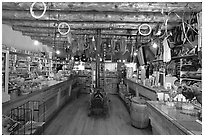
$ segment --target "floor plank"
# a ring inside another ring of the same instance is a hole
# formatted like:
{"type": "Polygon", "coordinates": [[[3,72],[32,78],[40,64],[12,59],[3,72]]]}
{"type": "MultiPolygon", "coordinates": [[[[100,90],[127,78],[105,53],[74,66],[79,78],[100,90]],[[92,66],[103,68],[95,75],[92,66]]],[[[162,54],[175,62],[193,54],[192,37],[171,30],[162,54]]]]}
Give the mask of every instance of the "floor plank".
{"type": "Polygon", "coordinates": [[[65,106],[58,114],[50,123],[47,127],[44,132],[45,135],[148,135],[152,134],[152,132],[150,128],[144,129],[138,129],[131,126],[131,120],[128,112],[123,103],[117,95],[109,95],[110,101],[111,99],[109,113],[110,113],[109,117],[105,118],[88,117],[87,115],[88,111],[89,95],[83,94],[76,100],[75,100],[71,103],[65,106]]]}

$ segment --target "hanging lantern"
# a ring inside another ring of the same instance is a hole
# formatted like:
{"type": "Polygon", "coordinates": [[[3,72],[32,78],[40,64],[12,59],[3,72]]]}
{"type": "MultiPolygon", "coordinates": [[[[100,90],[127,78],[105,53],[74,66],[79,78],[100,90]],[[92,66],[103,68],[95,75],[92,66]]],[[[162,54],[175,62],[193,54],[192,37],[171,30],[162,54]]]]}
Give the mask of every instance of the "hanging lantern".
{"type": "Polygon", "coordinates": [[[85,54],[82,54],[81,61],[83,62],[87,62],[87,58],[85,54]]]}
{"type": "Polygon", "coordinates": [[[74,61],[79,61],[80,59],[78,55],[75,55],[74,57],[74,61]]]}
{"type": "Polygon", "coordinates": [[[95,41],[94,35],[92,38],[92,41],[95,41]]]}

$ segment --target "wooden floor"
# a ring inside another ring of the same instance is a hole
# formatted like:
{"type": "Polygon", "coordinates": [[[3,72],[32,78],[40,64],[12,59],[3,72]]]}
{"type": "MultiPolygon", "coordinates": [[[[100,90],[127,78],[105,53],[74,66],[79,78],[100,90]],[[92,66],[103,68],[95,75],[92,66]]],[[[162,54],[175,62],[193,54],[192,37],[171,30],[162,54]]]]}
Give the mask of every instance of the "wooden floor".
{"type": "Polygon", "coordinates": [[[87,115],[88,111],[88,107],[89,95],[83,94],[78,98],[71,103],[65,106],[58,114],[50,123],[46,128],[44,131],[45,136],[46,135],[147,135],[152,134],[152,132],[150,128],[144,129],[138,129],[131,126],[131,120],[128,112],[120,98],[116,95],[109,95],[110,101],[111,99],[110,106],[110,116],[106,118],[102,118],[98,117],[99,118],[89,117],[87,115]]]}

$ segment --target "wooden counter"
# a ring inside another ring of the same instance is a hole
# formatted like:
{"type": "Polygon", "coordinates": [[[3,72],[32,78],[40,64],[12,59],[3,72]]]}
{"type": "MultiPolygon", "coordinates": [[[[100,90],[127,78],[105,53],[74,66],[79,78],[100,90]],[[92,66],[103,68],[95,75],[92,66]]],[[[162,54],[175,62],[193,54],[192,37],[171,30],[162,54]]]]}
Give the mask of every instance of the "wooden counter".
{"type": "Polygon", "coordinates": [[[127,86],[128,84],[128,87],[136,92],[138,92],[140,96],[142,96],[148,99],[149,100],[157,100],[157,91],[152,88],[145,86],[141,84],[140,84],[128,79],[125,79],[124,81],[127,86]]]}
{"type": "Polygon", "coordinates": [[[196,121],[197,119],[197,117],[195,116],[191,116],[183,113],[187,111],[188,110],[181,110],[177,109],[174,107],[166,105],[164,102],[153,101],[149,101],[147,102],[149,117],[151,122],[153,134],[168,135],[188,135],[186,134],[195,135],[201,135],[202,133],[202,125],[196,121]]]}
{"type": "MultiPolygon", "coordinates": [[[[46,87],[34,92],[27,95],[24,95],[17,98],[4,103],[2,103],[2,114],[7,115],[9,115],[11,109],[19,106],[25,103],[30,100],[34,100],[43,101],[45,102],[45,120],[48,121],[52,116],[56,114],[56,113],[66,102],[71,100],[71,99],[76,97],[76,95],[80,88],[79,86],[77,87],[73,87],[77,79],[78,78],[74,78],[69,80],[68,80],[55,84],[53,82],[49,83],[53,86],[46,87]]],[[[42,114],[41,115],[42,117],[42,114]]],[[[41,120],[41,117],[40,118],[41,120]]]]}

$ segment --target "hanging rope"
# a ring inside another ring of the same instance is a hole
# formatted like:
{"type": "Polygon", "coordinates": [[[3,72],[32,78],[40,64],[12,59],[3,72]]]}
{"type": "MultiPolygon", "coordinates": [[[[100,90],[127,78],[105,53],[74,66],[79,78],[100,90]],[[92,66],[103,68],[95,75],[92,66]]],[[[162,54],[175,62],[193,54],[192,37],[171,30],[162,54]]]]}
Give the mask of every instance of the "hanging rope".
{"type": "Polygon", "coordinates": [[[125,49],[126,50],[121,54],[123,55],[127,52],[125,51],[130,51],[127,49],[127,44],[126,42],[125,49]]]}
{"type": "Polygon", "coordinates": [[[87,36],[85,34],[84,39],[84,44],[85,50],[88,50],[90,46],[89,45],[87,41],[87,36]]]}
{"type": "Polygon", "coordinates": [[[198,33],[194,28],[193,29],[191,25],[186,22],[176,13],[175,14],[180,20],[181,18],[183,23],[184,23],[189,27],[196,33],[198,34],[198,33]]]}

